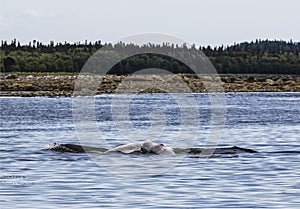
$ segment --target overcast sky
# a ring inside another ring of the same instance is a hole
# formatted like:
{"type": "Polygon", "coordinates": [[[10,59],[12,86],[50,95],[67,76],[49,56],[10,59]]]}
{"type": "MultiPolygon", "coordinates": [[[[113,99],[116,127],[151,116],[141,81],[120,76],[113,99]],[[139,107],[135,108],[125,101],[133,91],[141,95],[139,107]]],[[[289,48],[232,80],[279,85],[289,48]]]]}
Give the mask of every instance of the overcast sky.
{"type": "Polygon", "coordinates": [[[164,33],[180,37],[188,42],[200,45],[210,45],[214,46],[223,44],[227,45],[236,42],[249,41],[257,39],[278,39],[300,41],[300,0],[294,0],[105,0],[0,0],[0,40],[10,40],[15,38],[23,43],[36,40],[48,43],[51,39],[56,42],[60,41],[77,42],[101,40],[107,43],[125,36],[140,33],[149,32],[164,33]]]}

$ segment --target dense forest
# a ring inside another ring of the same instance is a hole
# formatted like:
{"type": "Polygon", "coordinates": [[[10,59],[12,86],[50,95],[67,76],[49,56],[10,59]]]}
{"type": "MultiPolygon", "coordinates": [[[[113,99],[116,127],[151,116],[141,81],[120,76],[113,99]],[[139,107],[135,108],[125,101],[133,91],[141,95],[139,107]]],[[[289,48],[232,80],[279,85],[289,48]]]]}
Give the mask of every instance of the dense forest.
{"type": "MultiPolygon", "coordinates": [[[[200,58],[191,52],[203,51],[211,61],[219,73],[224,74],[230,73],[231,74],[300,74],[300,42],[295,42],[260,40],[235,44],[231,46],[222,46],[213,48],[209,46],[196,48],[195,44],[191,47],[173,45],[173,44],[154,45],[150,44],[142,46],[120,43],[115,45],[107,44],[102,44],[101,41],[80,43],[55,43],[52,41],[48,44],[44,44],[35,40],[27,44],[20,44],[17,40],[13,40],[9,44],[6,40],[1,42],[0,51],[1,60],[0,67],[0,72],[79,72],[85,63],[91,55],[104,46],[108,60],[112,56],[118,56],[111,51],[115,48],[134,51],[141,47],[148,48],[155,48],[159,47],[169,51],[173,50],[177,53],[183,56],[188,56],[192,54],[189,58],[196,60],[200,58]]],[[[167,70],[173,73],[192,73],[190,69],[182,63],[172,58],[156,54],[140,54],[123,60],[112,68],[109,72],[113,74],[129,74],[141,69],[149,68],[153,67],[167,70]]]]}

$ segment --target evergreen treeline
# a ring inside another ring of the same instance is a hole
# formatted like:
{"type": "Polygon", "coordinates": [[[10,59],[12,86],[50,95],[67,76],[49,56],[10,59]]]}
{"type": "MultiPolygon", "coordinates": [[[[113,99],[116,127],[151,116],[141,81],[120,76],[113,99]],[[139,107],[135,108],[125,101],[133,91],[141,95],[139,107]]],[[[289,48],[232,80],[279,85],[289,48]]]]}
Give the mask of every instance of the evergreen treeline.
{"type": "MultiPolygon", "coordinates": [[[[111,52],[113,48],[128,50],[132,52],[138,51],[139,48],[143,47],[149,49],[161,48],[167,51],[175,51],[177,55],[188,57],[193,62],[197,62],[198,57],[196,52],[203,51],[208,57],[214,65],[218,72],[222,74],[230,73],[247,74],[251,73],[260,74],[300,74],[300,43],[280,41],[258,40],[248,43],[248,42],[236,44],[232,46],[222,46],[213,48],[209,46],[196,48],[194,44],[191,48],[171,44],[157,45],[147,44],[149,45],[140,46],[121,43],[115,45],[107,44],[104,45],[99,41],[93,43],[89,42],[81,43],[57,43],[51,42],[47,45],[37,41],[31,42],[25,45],[22,45],[14,39],[8,44],[6,40],[1,42],[0,51],[1,61],[0,66],[1,72],[80,72],[84,64],[92,54],[105,45],[105,55],[108,59],[112,56],[117,56],[111,52]]],[[[153,67],[167,70],[173,73],[193,73],[185,65],[174,59],[164,56],[152,54],[141,54],[123,60],[112,68],[110,73],[117,74],[129,74],[141,69],[149,68],[153,67]]]]}

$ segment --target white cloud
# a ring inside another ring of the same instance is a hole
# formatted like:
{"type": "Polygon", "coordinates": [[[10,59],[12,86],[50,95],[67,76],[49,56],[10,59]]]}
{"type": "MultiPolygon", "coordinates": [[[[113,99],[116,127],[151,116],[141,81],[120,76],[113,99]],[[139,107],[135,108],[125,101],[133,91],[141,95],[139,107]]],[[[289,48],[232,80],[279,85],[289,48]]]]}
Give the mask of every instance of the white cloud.
{"type": "Polygon", "coordinates": [[[0,26],[3,27],[10,25],[9,24],[7,20],[6,20],[4,16],[0,16],[0,26]]]}
{"type": "Polygon", "coordinates": [[[45,15],[41,12],[33,9],[32,9],[30,10],[25,11],[24,15],[26,15],[32,17],[41,17],[45,15]]]}
{"type": "Polygon", "coordinates": [[[34,9],[30,9],[26,10],[22,13],[19,15],[17,16],[20,17],[26,17],[35,18],[40,17],[38,18],[45,17],[52,17],[55,15],[52,13],[48,13],[34,9]]]}

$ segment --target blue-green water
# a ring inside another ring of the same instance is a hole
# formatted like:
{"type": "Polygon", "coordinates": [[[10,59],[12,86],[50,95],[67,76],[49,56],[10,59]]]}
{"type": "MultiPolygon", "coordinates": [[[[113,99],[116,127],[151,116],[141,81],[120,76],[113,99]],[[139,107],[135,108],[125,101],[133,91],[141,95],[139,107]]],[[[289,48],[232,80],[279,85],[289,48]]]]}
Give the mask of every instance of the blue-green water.
{"type": "MultiPolygon", "coordinates": [[[[89,155],[80,153],[61,153],[44,150],[47,145],[54,142],[79,144],[74,128],[72,113],[72,98],[1,98],[0,167],[0,208],[56,208],[61,207],[84,208],[212,208],[220,207],[257,208],[300,208],[300,93],[226,93],[227,112],[225,128],[220,141],[220,146],[237,146],[254,149],[259,153],[248,153],[237,155],[214,156],[202,163],[196,156],[186,156],[170,170],[159,175],[143,177],[122,177],[100,166],[91,159],[89,155]]],[[[177,131],[180,126],[179,111],[174,102],[166,94],[141,94],[132,102],[131,119],[133,126],[141,129],[149,127],[149,113],[151,109],[163,108],[167,121],[162,142],[171,146],[174,139],[168,136],[177,131]]],[[[96,98],[97,119],[99,127],[111,146],[122,142],[122,138],[114,128],[114,121],[110,113],[110,103],[112,97],[119,97],[126,100],[127,95],[101,95],[96,98]]],[[[201,114],[198,119],[194,117],[189,120],[199,120],[201,128],[197,137],[196,145],[201,145],[201,140],[205,139],[210,122],[210,111],[208,99],[206,94],[194,94],[190,96],[196,97],[201,114]]],[[[113,156],[130,161],[134,158],[147,158],[147,156],[125,155],[113,156]]],[[[171,156],[155,156],[155,160],[167,159],[171,156]]],[[[108,162],[110,156],[105,154],[108,162]]],[[[137,173],[139,168],[134,168],[137,173]]]]}

